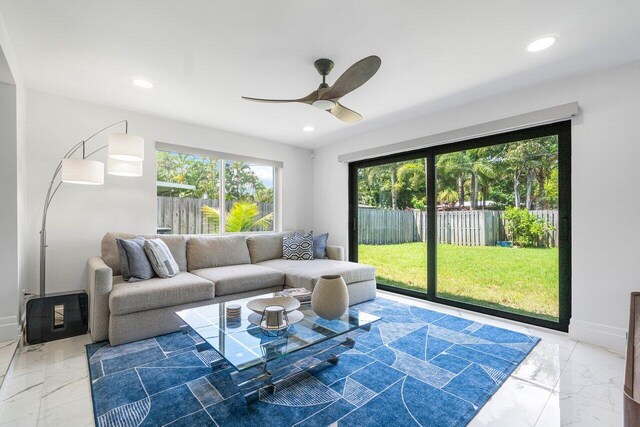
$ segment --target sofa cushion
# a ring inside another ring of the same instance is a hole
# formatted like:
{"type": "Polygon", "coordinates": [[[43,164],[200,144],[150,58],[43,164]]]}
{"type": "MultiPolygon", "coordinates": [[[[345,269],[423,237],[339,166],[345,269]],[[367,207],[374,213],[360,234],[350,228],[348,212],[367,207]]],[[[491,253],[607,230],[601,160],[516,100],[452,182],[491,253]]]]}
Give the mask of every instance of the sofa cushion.
{"type": "Polygon", "coordinates": [[[237,265],[195,270],[191,272],[215,283],[215,296],[220,296],[284,285],[284,274],[280,271],[266,267],[252,264],[245,264],[241,265],[237,265]]]}
{"type": "Polygon", "coordinates": [[[282,258],[283,254],[283,236],[290,233],[270,233],[268,234],[261,234],[251,235],[247,237],[247,244],[250,256],[251,263],[257,263],[263,261],[282,258]]]}
{"type": "Polygon", "coordinates": [[[337,274],[341,275],[347,284],[370,280],[375,280],[375,268],[369,265],[342,261],[338,261],[326,259],[310,260],[287,260],[281,259],[261,262],[257,265],[268,267],[281,271],[285,274],[285,286],[292,287],[302,287],[312,290],[319,278],[324,275],[332,275],[337,274]]]}
{"type": "Polygon", "coordinates": [[[228,236],[190,236],[187,243],[187,259],[188,271],[192,271],[201,269],[234,265],[245,264],[250,264],[250,259],[249,252],[246,241],[246,236],[242,235],[230,235],[228,236]]]}
{"type": "Polygon", "coordinates": [[[120,259],[120,268],[123,279],[129,282],[133,282],[150,279],[155,276],[154,270],[145,252],[144,247],[146,240],[142,237],[138,237],[133,239],[124,239],[116,238],[116,244],[120,259]]]}
{"type": "Polygon", "coordinates": [[[174,306],[194,302],[213,299],[215,295],[214,284],[210,281],[196,275],[185,272],[181,272],[172,278],[156,278],[134,283],[125,282],[121,275],[113,278],[113,288],[109,297],[109,308],[112,315],[122,315],[136,312],[174,306]]]}
{"type": "Polygon", "coordinates": [[[179,273],[179,268],[168,247],[161,239],[148,239],[144,241],[144,250],[153,269],[158,276],[162,278],[172,277],[179,273]]]}
{"type": "MultiPolygon", "coordinates": [[[[115,238],[130,239],[139,236],[138,234],[109,232],[103,236],[101,243],[101,255],[104,261],[113,271],[113,275],[117,276],[121,274],[120,261],[115,238]]],[[[159,238],[167,245],[179,267],[180,271],[187,271],[186,244],[186,236],[180,235],[158,235],[148,234],[142,236],[149,239],[152,238],[159,238]]]]}

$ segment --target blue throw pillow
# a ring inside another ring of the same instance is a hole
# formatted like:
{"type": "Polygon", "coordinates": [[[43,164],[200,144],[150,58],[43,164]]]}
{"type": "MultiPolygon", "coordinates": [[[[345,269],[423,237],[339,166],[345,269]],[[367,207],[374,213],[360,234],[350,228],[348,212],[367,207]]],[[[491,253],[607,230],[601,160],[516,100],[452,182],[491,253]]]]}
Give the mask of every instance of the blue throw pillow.
{"type": "Polygon", "coordinates": [[[327,258],[327,254],[326,250],[328,237],[328,233],[318,235],[314,235],[313,238],[314,255],[314,259],[318,259],[327,258]]]}
{"type": "Polygon", "coordinates": [[[154,277],[155,273],[150,263],[144,250],[145,239],[141,236],[133,239],[124,239],[116,238],[116,243],[120,257],[121,271],[124,281],[133,282],[150,279],[154,277]]]}

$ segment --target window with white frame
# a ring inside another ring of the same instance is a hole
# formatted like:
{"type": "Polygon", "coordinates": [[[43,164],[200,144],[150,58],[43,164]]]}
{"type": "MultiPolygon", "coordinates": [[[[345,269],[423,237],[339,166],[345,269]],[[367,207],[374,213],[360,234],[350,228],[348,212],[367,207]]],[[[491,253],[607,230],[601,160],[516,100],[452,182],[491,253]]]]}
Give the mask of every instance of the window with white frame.
{"type": "Polygon", "coordinates": [[[276,227],[276,205],[275,201],[277,169],[282,166],[277,162],[257,159],[159,143],[156,148],[157,180],[157,227],[159,233],[174,234],[216,234],[242,232],[274,231],[276,227]]]}

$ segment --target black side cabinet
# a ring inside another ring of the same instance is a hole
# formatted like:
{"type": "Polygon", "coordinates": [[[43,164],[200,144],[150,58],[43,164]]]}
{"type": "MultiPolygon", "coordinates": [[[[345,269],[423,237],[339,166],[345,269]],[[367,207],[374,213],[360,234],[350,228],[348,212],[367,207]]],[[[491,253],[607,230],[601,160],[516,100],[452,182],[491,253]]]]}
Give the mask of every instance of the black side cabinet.
{"type": "Polygon", "coordinates": [[[49,294],[44,297],[33,297],[26,302],[26,339],[28,344],[36,344],[70,337],[85,334],[88,329],[88,297],[85,291],[70,292],[49,294]]]}

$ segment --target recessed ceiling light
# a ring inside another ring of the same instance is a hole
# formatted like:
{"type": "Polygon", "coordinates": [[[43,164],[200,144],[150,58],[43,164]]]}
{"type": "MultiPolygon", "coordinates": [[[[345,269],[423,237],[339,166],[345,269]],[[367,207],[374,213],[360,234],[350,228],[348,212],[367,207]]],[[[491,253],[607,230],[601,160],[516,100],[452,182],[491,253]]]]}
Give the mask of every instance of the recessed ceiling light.
{"type": "Polygon", "coordinates": [[[140,79],[134,79],[133,82],[133,84],[139,87],[149,89],[149,88],[153,88],[153,84],[150,82],[146,80],[140,79]]]}
{"type": "Polygon", "coordinates": [[[532,52],[536,52],[544,50],[552,46],[556,41],[557,37],[553,36],[545,36],[530,43],[527,47],[527,51],[532,52]]]}
{"type": "Polygon", "coordinates": [[[309,125],[303,127],[303,131],[308,132],[312,132],[316,129],[313,126],[309,125]]]}

